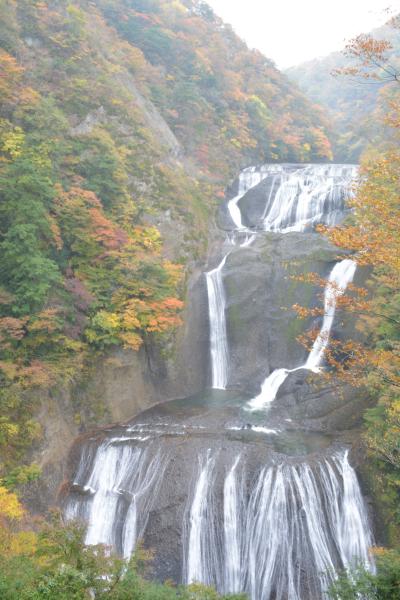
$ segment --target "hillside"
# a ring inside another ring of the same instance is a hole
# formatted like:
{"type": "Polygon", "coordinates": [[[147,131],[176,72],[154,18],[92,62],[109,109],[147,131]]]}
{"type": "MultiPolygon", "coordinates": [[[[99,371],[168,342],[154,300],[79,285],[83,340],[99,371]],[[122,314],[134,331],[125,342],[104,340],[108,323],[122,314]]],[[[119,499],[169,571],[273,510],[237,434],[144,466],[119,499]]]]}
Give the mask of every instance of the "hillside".
{"type": "MultiPolygon", "coordinates": [[[[11,480],[23,481],[34,472],[21,467],[26,451],[42,439],[43,422],[35,416],[44,397],[60,398],[60,389],[77,386],[105,354],[118,349],[134,352],[158,346],[171,354],[171,335],[180,325],[189,267],[206,254],[209,223],[217,198],[236,170],[252,162],[326,160],[332,157],[322,114],[262,54],[252,51],[202,2],[148,0],[74,1],[1,0],[0,59],[1,63],[0,157],[0,265],[0,376],[1,380],[0,477],[11,471],[11,480]]],[[[110,418],[102,408],[85,405],[74,391],[75,404],[62,409],[74,431],[110,418]]],[[[150,358],[140,370],[146,374],[150,358]]]]}
{"type": "MultiPolygon", "coordinates": [[[[336,159],[351,162],[357,162],[364,148],[377,137],[382,137],[382,132],[378,131],[377,119],[371,120],[370,116],[379,106],[379,101],[385,87],[384,82],[348,77],[336,76],[332,74],[335,70],[354,65],[354,60],[341,52],[335,52],[324,57],[315,59],[287,69],[286,74],[314,101],[329,110],[332,118],[335,131],[335,139],[334,150],[336,159]]],[[[388,24],[372,31],[371,36],[378,40],[386,40],[392,44],[392,48],[385,53],[391,64],[398,65],[399,45],[397,30],[388,24]]]]}

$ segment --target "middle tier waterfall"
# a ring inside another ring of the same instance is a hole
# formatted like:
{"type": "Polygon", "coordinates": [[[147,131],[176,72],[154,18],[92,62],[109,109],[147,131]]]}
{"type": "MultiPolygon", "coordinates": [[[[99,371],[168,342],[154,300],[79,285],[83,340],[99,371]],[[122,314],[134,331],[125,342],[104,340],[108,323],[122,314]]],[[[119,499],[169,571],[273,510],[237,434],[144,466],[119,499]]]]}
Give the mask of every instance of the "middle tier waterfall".
{"type": "Polygon", "coordinates": [[[224,288],[222,278],[222,271],[228,255],[225,255],[219,265],[213,270],[206,273],[206,277],[209,308],[210,336],[210,347],[212,382],[212,387],[216,389],[225,389],[228,381],[229,355],[226,327],[225,308],[226,301],[224,288]]]}
{"type": "Polygon", "coordinates": [[[323,323],[320,331],[309,354],[306,363],[293,369],[287,369],[283,368],[275,370],[266,379],[262,385],[260,394],[248,403],[249,410],[259,410],[267,407],[270,403],[274,401],[279,390],[289,374],[302,369],[318,372],[324,359],[324,354],[329,344],[329,339],[334,320],[337,300],[339,296],[343,295],[347,287],[353,280],[356,269],[356,263],[348,258],[335,265],[328,279],[325,290],[324,311],[323,323]]]}

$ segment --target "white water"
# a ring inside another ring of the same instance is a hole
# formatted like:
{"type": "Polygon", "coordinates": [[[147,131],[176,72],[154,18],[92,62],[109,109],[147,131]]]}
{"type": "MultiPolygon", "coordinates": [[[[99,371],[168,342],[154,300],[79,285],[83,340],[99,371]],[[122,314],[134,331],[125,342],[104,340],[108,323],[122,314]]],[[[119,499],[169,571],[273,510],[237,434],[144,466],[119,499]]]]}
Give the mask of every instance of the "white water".
{"type": "Polygon", "coordinates": [[[71,497],[65,511],[67,519],[80,519],[87,522],[86,544],[100,544],[119,549],[125,558],[130,557],[139,538],[143,534],[155,494],[160,484],[165,465],[165,461],[159,452],[148,461],[146,450],[126,444],[122,444],[116,439],[104,441],[98,448],[93,460],[91,471],[87,472],[90,465],[90,456],[83,456],[73,484],[90,492],[85,501],[71,497]],[[115,525],[121,518],[123,514],[122,547],[118,548],[117,534],[115,525]]]}
{"type": "Polygon", "coordinates": [[[368,551],[373,542],[366,514],[366,509],[354,471],[348,461],[348,451],[343,451],[328,459],[322,459],[313,467],[306,462],[264,467],[248,490],[241,468],[242,456],[238,455],[226,476],[224,486],[223,514],[218,514],[219,504],[211,510],[207,503],[216,484],[212,471],[208,466],[214,458],[209,450],[205,464],[201,467],[191,506],[189,532],[185,547],[190,567],[185,580],[210,583],[210,575],[214,574],[213,583],[224,593],[247,592],[252,600],[301,600],[303,590],[307,590],[307,598],[322,597],[340,568],[362,564],[373,570],[373,561],[368,551]],[[224,544],[219,544],[218,523],[222,523],[224,544]],[[207,539],[214,544],[214,548],[206,548],[207,539]],[[225,564],[224,573],[219,568],[220,563],[225,564]]]}
{"type": "Polygon", "coordinates": [[[318,372],[324,357],[324,354],[328,346],[330,334],[333,325],[338,297],[344,294],[345,290],[353,280],[357,265],[353,260],[345,259],[335,265],[329,277],[329,280],[325,290],[324,307],[324,317],[322,327],[319,334],[314,343],[305,365],[306,369],[318,372]]]}
{"type": "Polygon", "coordinates": [[[241,210],[238,205],[239,202],[248,191],[258,185],[261,181],[267,177],[270,171],[270,167],[267,165],[258,169],[255,167],[251,167],[241,172],[239,176],[238,189],[237,195],[229,201],[227,207],[236,229],[240,230],[247,229],[243,226],[241,210]]]}
{"type": "Polygon", "coordinates": [[[279,179],[279,183],[271,186],[271,192],[264,212],[263,227],[264,231],[286,232],[295,231],[300,232],[319,223],[323,223],[329,226],[336,224],[338,217],[344,210],[344,201],[351,191],[351,185],[357,175],[357,168],[349,165],[307,165],[294,170],[283,170],[274,177],[279,179]]]}
{"type": "MultiPolygon", "coordinates": [[[[211,271],[205,273],[207,286],[209,313],[211,370],[211,384],[214,389],[226,389],[228,381],[229,361],[229,354],[226,324],[226,300],[222,274],[229,252],[223,258],[217,267],[211,271]]],[[[228,202],[228,210],[236,229],[229,238],[232,245],[237,245],[243,248],[249,246],[255,240],[255,235],[250,232],[243,226],[241,214],[238,202],[249,190],[256,186],[268,175],[270,168],[268,165],[259,169],[252,167],[243,171],[239,176],[238,193],[233,199],[228,202]]]]}
{"type": "Polygon", "coordinates": [[[315,341],[305,364],[293,369],[287,369],[283,368],[274,370],[266,379],[262,385],[260,394],[248,402],[247,409],[256,411],[265,409],[274,401],[279,390],[289,374],[301,369],[305,369],[315,372],[319,372],[323,361],[325,352],[329,344],[330,333],[333,325],[338,297],[344,294],[345,290],[352,281],[356,270],[356,263],[348,258],[335,265],[331,272],[325,289],[324,308],[324,316],[321,329],[315,341]]]}
{"type": "Polygon", "coordinates": [[[228,255],[226,255],[216,269],[206,273],[206,279],[208,295],[210,337],[210,346],[212,381],[212,387],[216,389],[225,389],[227,384],[228,377],[229,357],[225,312],[226,308],[226,303],[225,292],[222,277],[222,270],[224,266],[228,255]]]}
{"type": "Polygon", "coordinates": [[[206,526],[212,519],[212,513],[213,503],[210,494],[212,490],[210,483],[213,479],[213,470],[216,458],[209,449],[204,460],[200,458],[199,469],[199,475],[195,489],[194,495],[189,514],[189,532],[188,545],[189,551],[183,555],[187,558],[186,571],[186,579],[188,583],[197,582],[202,582],[206,584],[212,585],[215,580],[216,573],[213,569],[219,569],[217,557],[217,545],[214,536],[214,530],[206,526]]]}
{"type": "MultiPolygon", "coordinates": [[[[247,592],[252,600],[304,600],[326,598],[325,591],[339,569],[361,563],[373,571],[374,565],[367,551],[373,542],[365,507],[356,475],[349,462],[347,450],[326,458],[289,459],[279,464],[265,463],[272,443],[283,432],[260,425],[253,425],[249,428],[260,435],[257,467],[248,459],[247,449],[239,454],[231,445],[216,451],[199,452],[199,464],[191,489],[187,489],[188,499],[183,520],[183,579],[187,582],[197,581],[216,586],[223,593],[247,592]]],[[[164,435],[179,438],[179,444],[195,443],[202,425],[160,422],[136,424],[125,429],[125,434],[103,442],[92,452],[94,444],[89,443],[85,446],[66,509],[66,518],[79,518],[88,521],[86,542],[92,544],[104,543],[128,558],[145,531],[153,505],[157,502],[161,484],[169,504],[156,505],[158,512],[155,523],[160,523],[165,535],[169,525],[163,523],[165,506],[168,506],[165,521],[171,518],[168,509],[180,505],[187,481],[189,487],[190,475],[182,482],[183,464],[178,471],[178,480],[163,478],[168,459],[160,446],[152,446],[153,440],[164,435]]],[[[297,168],[275,165],[249,169],[241,174],[238,195],[227,204],[236,229],[232,237],[232,244],[242,248],[251,244],[256,234],[243,226],[239,202],[247,191],[265,179],[271,177],[262,214],[262,229],[281,232],[302,231],[319,222],[334,223],[343,206],[343,190],[348,189],[354,171],[353,167],[316,165],[297,168]]],[[[227,254],[215,270],[206,273],[210,323],[210,347],[213,387],[225,389],[228,383],[229,353],[225,315],[227,301],[222,277],[227,254]]],[[[347,259],[334,266],[325,291],[325,313],[321,329],[305,364],[299,368],[317,371],[321,367],[335,316],[336,301],[353,278],[356,264],[347,259]]],[[[292,369],[276,369],[264,382],[260,395],[251,401],[250,408],[260,410],[272,403],[280,387],[292,369]]]]}
{"type": "MultiPolygon", "coordinates": [[[[241,211],[238,204],[245,194],[270,176],[271,180],[262,217],[262,230],[286,233],[294,231],[300,232],[319,223],[335,224],[344,209],[344,199],[351,194],[351,187],[357,175],[357,167],[350,165],[306,165],[295,168],[289,165],[270,164],[246,169],[239,176],[237,195],[228,202],[227,207],[236,229],[229,237],[232,244],[243,248],[249,246],[257,236],[243,225],[241,211]]],[[[226,389],[228,384],[229,366],[229,351],[227,337],[226,312],[226,298],[223,281],[223,272],[229,252],[216,268],[206,274],[209,311],[210,338],[211,380],[212,389],[226,389]]],[[[320,365],[328,340],[334,317],[336,297],[332,286],[327,286],[326,307],[330,314],[326,316],[319,336],[305,366],[298,368],[306,368],[315,371],[320,365]]],[[[249,408],[258,410],[272,402],[290,370],[278,369],[265,380],[260,395],[250,403],[249,408]]],[[[341,268],[346,266],[350,273],[353,267],[344,261],[337,266],[338,272],[332,271],[330,281],[335,284],[334,277],[341,278],[341,268]]]]}
{"type": "Polygon", "coordinates": [[[227,207],[233,222],[237,230],[246,230],[240,208],[239,203],[246,193],[266,179],[270,179],[266,194],[264,210],[260,216],[260,224],[254,224],[263,231],[282,232],[304,231],[320,223],[330,226],[335,225],[345,209],[345,201],[351,194],[351,187],[356,178],[358,170],[355,165],[287,165],[269,164],[258,167],[252,167],[244,170],[239,176],[238,191],[237,195],[229,201],[227,207]]]}
{"type": "Polygon", "coordinates": [[[242,592],[244,583],[241,574],[243,538],[244,533],[243,528],[243,523],[240,521],[242,513],[242,508],[244,501],[243,492],[243,487],[238,479],[237,472],[240,459],[240,455],[238,455],[225,480],[223,495],[224,509],[223,513],[224,525],[225,576],[224,592],[233,594],[242,592]]]}

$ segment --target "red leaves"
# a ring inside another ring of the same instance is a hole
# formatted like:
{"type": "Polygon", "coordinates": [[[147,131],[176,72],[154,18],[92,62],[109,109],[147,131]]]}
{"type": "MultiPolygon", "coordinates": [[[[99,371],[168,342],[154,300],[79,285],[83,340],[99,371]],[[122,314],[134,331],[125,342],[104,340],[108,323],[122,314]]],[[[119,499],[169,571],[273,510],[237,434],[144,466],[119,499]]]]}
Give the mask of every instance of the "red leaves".
{"type": "Polygon", "coordinates": [[[105,216],[103,212],[98,208],[91,208],[89,212],[91,220],[91,226],[93,233],[93,238],[108,250],[116,250],[122,248],[128,241],[128,236],[125,231],[115,226],[113,222],[105,216]]]}
{"type": "Polygon", "coordinates": [[[26,332],[26,325],[29,319],[28,316],[20,319],[11,317],[4,317],[0,319],[0,342],[1,346],[7,345],[9,340],[21,340],[25,336],[26,332]]]}
{"type": "Polygon", "coordinates": [[[76,277],[69,277],[65,279],[64,285],[67,291],[72,295],[74,304],[79,311],[86,312],[90,306],[94,301],[94,297],[89,291],[83,281],[76,277]]]}

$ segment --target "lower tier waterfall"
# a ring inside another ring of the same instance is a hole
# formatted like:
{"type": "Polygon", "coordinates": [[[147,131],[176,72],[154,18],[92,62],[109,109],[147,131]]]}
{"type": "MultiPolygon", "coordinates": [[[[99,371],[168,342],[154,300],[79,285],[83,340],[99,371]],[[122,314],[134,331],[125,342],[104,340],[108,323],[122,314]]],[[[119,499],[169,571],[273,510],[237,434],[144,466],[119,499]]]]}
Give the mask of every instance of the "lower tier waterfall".
{"type": "Polygon", "coordinates": [[[67,519],[78,518],[88,523],[86,542],[93,544],[103,543],[115,549],[123,556],[130,556],[139,538],[155,551],[155,573],[162,579],[172,579],[189,583],[196,581],[215,586],[221,593],[247,592],[251,600],[277,599],[314,600],[322,597],[338,572],[343,568],[362,565],[374,569],[369,550],[373,543],[366,507],[355,472],[349,461],[349,450],[329,436],[299,432],[275,432],[259,426],[256,418],[249,424],[243,409],[245,398],[226,392],[217,391],[207,395],[173,402],[151,409],[124,428],[117,427],[84,442],[65,508],[67,519]]]}
{"type": "Polygon", "coordinates": [[[279,464],[262,468],[250,485],[246,479],[246,457],[233,457],[231,469],[227,471],[221,498],[218,494],[216,463],[218,456],[208,451],[206,456],[201,457],[192,501],[186,516],[186,531],[184,539],[185,579],[188,583],[198,581],[217,585],[218,589],[227,593],[247,591],[252,599],[279,598],[301,599],[304,587],[316,598],[326,591],[339,566],[370,566],[368,550],[372,543],[364,504],[354,471],[349,464],[347,451],[338,452],[314,465],[306,464],[279,464]]]}
{"type": "Polygon", "coordinates": [[[244,170],[222,210],[226,234],[199,283],[205,301],[198,322],[198,338],[208,331],[208,356],[211,376],[202,392],[192,397],[161,403],[127,423],[92,433],[78,440],[72,452],[69,489],[63,501],[66,518],[85,522],[87,544],[104,544],[128,559],[140,539],[154,553],[153,574],[159,581],[198,582],[214,586],[222,593],[246,593],[250,600],[326,600],[328,587],[340,571],[360,566],[374,570],[370,549],[374,542],[368,509],[354,466],[352,425],[357,423],[360,399],[348,388],[340,395],[319,376],[331,338],[346,336],[351,324],[338,315],[339,299],[360,271],[350,256],[338,261],[337,250],[313,230],[316,224],[336,224],[343,218],[357,169],[350,165],[265,165],[244,170]],[[300,323],[292,309],[294,303],[324,311],[321,319],[300,323]],[[297,336],[312,327],[319,332],[309,353],[297,342],[297,336]],[[313,272],[327,281],[322,299],[319,288],[302,281],[301,275],[313,272]],[[309,380],[310,372],[322,382],[316,389],[309,380]]]}

